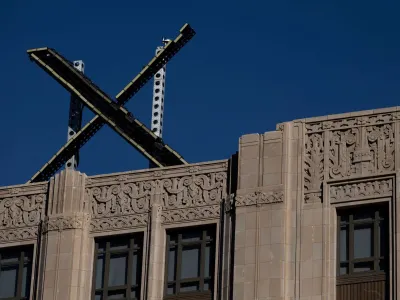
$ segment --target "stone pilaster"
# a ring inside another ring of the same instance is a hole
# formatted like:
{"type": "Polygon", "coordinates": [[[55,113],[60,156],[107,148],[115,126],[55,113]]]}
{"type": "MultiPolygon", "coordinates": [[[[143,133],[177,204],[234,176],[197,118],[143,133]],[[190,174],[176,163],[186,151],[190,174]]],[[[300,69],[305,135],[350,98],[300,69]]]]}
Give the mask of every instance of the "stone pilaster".
{"type": "Polygon", "coordinates": [[[285,253],[286,233],[286,223],[285,184],[287,180],[287,151],[288,140],[284,138],[283,131],[274,131],[261,135],[255,134],[244,136],[240,139],[239,152],[239,182],[235,205],[236,209],[234,286],[233,299],[283,299],[285,292],[285,283],[286,257],[285,253]]]}
{"type": "Polygon", "coordinates": [[[90,298],[92,275],[93,249],[93,240],[89,235],[89,229],[90,217],[88,206],[85,202],[85,175],[73,170],[65,170],[51,179],[49,193],[49,200],[47,210],[47,215],[42,225],[41,256],[41,277],[39,281],[39,299],[48,300],[64,299],[77,300],[85,300],[90,298]]]}
{"type": "Polygon", "coordinates": [[[161,222],[161,218],[162,206],[158,204],[153,204],[151,208],[150,236],[150,245],[148,271],[148,294],[146,299],[153,300],[161,300],[163,295],[164,264],[164,257],[165,253],[164,240],[165,239],[161,222]]]}

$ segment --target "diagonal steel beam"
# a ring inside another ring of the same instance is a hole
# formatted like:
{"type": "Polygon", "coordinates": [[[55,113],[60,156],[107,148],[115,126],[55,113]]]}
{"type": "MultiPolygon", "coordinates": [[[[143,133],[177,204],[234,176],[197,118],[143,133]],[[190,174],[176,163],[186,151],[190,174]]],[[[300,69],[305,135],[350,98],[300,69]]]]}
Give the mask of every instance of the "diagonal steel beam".
{"type": "Polygon", "coordinates": [[[122,137],[151,161],[159,167],[171,165],[185,164],[186,163],[181,156],[161,142],[156,135],[124,108],[115,102],[105,93],[96,86],[85,79],[82,74],[74,69],[71,63],[63,58],[53,49],[46,48],[30,52],[30,58],[51,76],[81,101],[94,113],[100,117],[122,137]],[[157,158],[152,154],[156,152],[159,152],[157,158]]]}
{"type": "MultiPolygon", "coordinates": [[[[149,64],[145,66],[142,70],[116,97],[117,101],[116,103],[112,101],[112,105],[122,106],[132,97],[153,77],[155,73],[169,61],[195,34],[194,30],[187,24],[181,28],[179,37],[167,44],[165,48],[152,59],[149,64]]],[[[104,119],[97,115],[89,122],[54,155],[28,182],[37,182],[47,180],[57,172],[71,156],[87,142],[104,124],[104,119]]],[[[159,141],[158,146],[152,150],[168,160],[166,153],[170,153],[174,158],[180,158],[175,162],[171,164],[180,163],[186,163],[181,156],[174,151],[168,146],[159,141]],[[161,152],[158,148],[164,149],[161,152]]],[[[96,86],[87,77],[82,74],[81,80],[98,91],[100,96],[111,99],[96,86]]],[[[27,50],[32,60],[35,53],[43,53],[50,49],[47,48],[27,50]]],[[[70,64],[70,63],[54,50],[50,50],[62,60],[70,64]]],[[[142,124],[137,120],[134,122],[137,126],[145,128],[150,131],[142,124]]],[[[151,131],[147,136],[153,135],[151,131]]],[[[161,164],[157,163],[158,167],[161,164]]],[[[129,116],[128,112],[125,113],[129,116]]]]}

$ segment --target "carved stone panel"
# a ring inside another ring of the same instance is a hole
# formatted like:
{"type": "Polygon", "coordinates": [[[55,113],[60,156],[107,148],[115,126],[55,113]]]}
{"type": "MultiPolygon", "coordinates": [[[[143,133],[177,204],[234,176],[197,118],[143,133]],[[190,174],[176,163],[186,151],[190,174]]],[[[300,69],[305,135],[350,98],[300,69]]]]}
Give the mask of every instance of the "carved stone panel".
{"type": "Polygon", "coordinates": [[[90,232],[100,232],[110,230],[116,230],[124,228],[128,228],[145,226],[148,222],[149,215],[147,214],[137,214],[125,216],[113,217],[108,218],[92,219],[90,223],[90,232]]]}
{"type": "Polygon", "coordinates": [[[395,170],[395,138],[394,121],[397,120],[397,112],[335,119],[325,121],[305,123],[306,134],[305,138],[304,167],[304,192],[305,202],[318,202],[322,201],[322,182],[329,180],[338,180],[390,173],[395,170]]]}
{"type": "Polygon", "coordinates": [[[47,184],[42,184],[40,185],[29,185],[3,190],[0,193],[0,242],[7,242],[15,240],[19,240],[36,238],[38,231],[38,226],[44,215],[44,209],[47,198],[47,184]]]}
{"type": "Polygon", "coordinates": [[[174,178],[163,179],[161,182],[162,188],[162,205],[164,210],[175,209],[219,204],[226,198],[227,188],[226,182],[227,180],[227,172],[217,172],[215,173],[199,174],[174,178]]]}
{"type": "Polygon", "coordinates": [[[237,207],[246,206],[250,206],[254,205],[259,206],[269,204],[278,203],[282,203],[284,200],[284,194],[283,190],[278,189],[276,190],[272,190],[268,191],[262,190],[258,190],[252,191],[244,195],[240,195],[236,196],[235,202],[235,206],[237,207]]]}
{"type": "Polygon", "coordinates": [[[309,134],[322,131],[329,130],[333,130],[346,129],[354,127],[361,126],[381,125],[394,122],[398,119],[398,115],[397,111],[392,113],[387,113],[359,116],[340,118],[325,121],[313,122],[307,122],[305,125],[306,133],[309,134]]]}
{"type": "Polygon", "coordinates": [[[163,223],[174,223],[179,222],[190,221],[219,218],[220,214],[220,205],[215,205],[211,206],[192,207],[183,209],[163,210],[161,215],[161,219],[163,223]]]}
{"type": "Polygon", "coordinates": [[[314,202],[321,201],[322,187],[322,183],[324,179],[324,137],[323,133],[318,132],[306,136],[305,147],[305,155],[304,162],[305,166],[304,171],[304,191],[306,199],[306,202],[314,202]]]}
{"type": "Polygon", "coordinates": [[[375,199],[389,197],[393,196],[393,178],[385,178],[383,179],[376,179],[358,182],[336,184],[332,184],[329,189],[330,195],[330,203],[339,203],[343,202],[364,200],[371,199],[375,199]]]}
{"type": "Polygon", "coordinates": [[[353,128],[345,130],[335,131],[331,132],[329,155],[329,177],[332,179],[339,179],[347,177],[380,174],[394,170],[394,135],[393,124],[385,124],[380,126],[374,126],[353,128]]]}
{"type": "Polygon", "coordinates": [[[227,196],[227,172],[214,172],[202,174],[198,174],[201,169],[194,169],[189,172],[193,175],[174,178],[170,178],[161,180],[161,199],[163,211],[161,216],[163,223],[168,223],[220,218],[221,203],[224,203],[227,196]]]}
{"type": "Polygon", "coordinates": [[[46,217],[43,223],[42,232],[45,233],[51,231],[58,231],[60,232],[64,230],[73,229],[82,229],[88,225],[90,220],[90,215],[82,213],[83,214],[78,214],[67,216],[69,215],[60,215],[56,216],[46,217]]]}
{"type": "Polygon", "coordinates": [[[89,206],[92,217],[90,224],[91,231],[114,230],[138,226],[143,226],[147,224],[147,214],[149,210],[151,196],[154,191],[155,181],[150,181],[128,182],[120,181],[120,184],[107,185],[90,187],[86,189],[86,201],[89,206]]]}
{"type": "Polygon", "coordinates": [[[329,174],[330,178],[341,178],[345,177],[350,176],[356,173],[355,166],[353,163],[355,156],[355,150],[360,148],[360,128],[352,128],[347,130],[339,131],[335,131],[331,133],[330,141],[329,156],[329,174]]]}
{"type": "Polygon", "coordinates": [[[103,180],[96,185],[92,181],[90,186],[86,188],[86,203],[89,207],[92,215],[91,225],[91,231],[115,230],[138,226],[145,226],[149,219],[150,207],[154,204],[160,205],[162,209],[160,215],[162,221],[168,223],[214,218],[218,218],[220,214],[220,206],[225,200],[227,196],[227,177],[226,166],[225,162],[213,165],[185,167],[184,172],[177,176],[173,176],[167,171],[150,172],[153,179],[145,180],[138,180],[133,176],[124,175],[124,180],[113,180],[111,185],[103,180]]]}
{"type": "Polygon", "coordinates": [[[145,182],[122,183],[118,184],[87,188],[86,191],[90,204],[92,216],[94,218],[110,217],[122,215],[128,215],[136,213],[142,213],[147,212],[149,208],[150,198],[153,189],[154,181],[144,181],[145,182]]]}

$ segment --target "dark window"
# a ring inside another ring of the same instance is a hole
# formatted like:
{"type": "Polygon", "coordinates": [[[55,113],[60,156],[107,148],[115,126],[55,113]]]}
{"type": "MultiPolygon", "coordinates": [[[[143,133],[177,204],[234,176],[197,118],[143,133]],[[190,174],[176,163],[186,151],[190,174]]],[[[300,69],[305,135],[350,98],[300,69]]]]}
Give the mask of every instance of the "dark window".
{"type": "Polygon", "coordinates": [[[193,227],[182,229],[168,231],[167,236],[165,295],[166,299],[172,298],[175,299],[189,299],[196,294],[202,299],[211,299],[212,295],[214,280],[215,250],[215,226],[208,226],[206,227],[193,227]]]}
{"type": "Polygon", "coordinates": [[[385,272],[387,268],[387,249],[388,225],[386,205],[376,205],[372,206],[367,206],[359,207],[349,210],[338,211],[338,256],[339,254],[338,276],[347,275],[358,274],[362,272],[385,272]]]}
{"type": "Polygon", "coordinates": [[[32,270],[32,247],[28,247],[18,248],[14,247],[12,248],[8,248],[0,249],[0,299],[17,300],[29,299],[30,286],[32,270]]]}
{"type": "Polygon", "coordinates": [[[96,239],[95,250],[93,290],[93,299],[97,300],[124,299],[140,299],[143,239],[143,234],[137,234],[128,236],[115,236],[107,238],[96,239]]]}

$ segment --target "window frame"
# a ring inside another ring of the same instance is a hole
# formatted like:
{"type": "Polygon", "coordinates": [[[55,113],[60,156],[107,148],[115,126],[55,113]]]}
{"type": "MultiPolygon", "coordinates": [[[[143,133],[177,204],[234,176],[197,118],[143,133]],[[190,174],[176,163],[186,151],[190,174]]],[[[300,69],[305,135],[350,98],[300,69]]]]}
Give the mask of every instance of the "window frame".
{"type": "Polygon", "coordinates": [[[117,291],[124,291],[125,295],[124,299],[140,299],[142,291],[142,277],[143,265],[144,243],[144,232],[137,232],[132,234],[128,234],[105,236],[95,238],[93,262],[92,292],[91,299],[95,300],[97,295],[101,292],[101,299],[106,300],[110,297],[109,292],[117,291]],[[126,274],[126,283],[122,285],[114,286],[109,287],[108,280],[109,282],[110,260],[111,256],[117,254],[127,254],[127,261],[125,266],[126,274]],[[103,284],[101,288],[96,288],[96,271],[98,256],[104,254],[104,259],[101,279],[103,284]],[[119,242],[124,238],[128,247],[124,249],[110,249],[110,245],[115,241],[119,242]],[[132,277],[135,271],[133,268],[133,258],[135,254],[138,256],[136,268],[140,268],[137,271],[137,283],[133,285],[132,282],[132,277]],[[138,290],[139,298],[135,298],[131,296],[131,292],[136,289],[138,290]],[[105,245],[103,250],[99,250],[99,245],[101,244],[105,245]]]}
{"type": "Polygon", "coordinates": [[[381,203],[367,204],[359,206],[340,208],[337,209],[337,253],[336,258],[337,262],[336,267],[336,276],[340,281],[352,278],[360,278],[360,280],[365,280],[367,276],[386,276],[388,272],[389,262],[389,252],[390,240],[387,236],[384,241],[384,253],[381,253],[382,237],[380,234],[380,227],[384,225],[383,232],[389,233],[389,225],[390,219],[389,210],[389,206],[387,202],[379,202],[381,203]],[[360,258],[355,258],[354,248],[355,242],[354,237],[355,227],[360,225],[368,225],[372,227],[372,237],[371,244],[372,256],[360,258]],[[347,229],[347,237],[346,244],[347,260],[341,260],[341,242],[340,235],[343,224],[347,229]],[[355,264],[364,262],[372,264],[373,268],[371,270],[355,272],[354,269],[355,264]],[[366,219],[354,220],[354,215],[363,212],[370,212],[372,219],[368,220],[366,219]],[[342,263],[347,264],[347,270],[346,274],[340,274],[342,263]],[[342,222],[343,217],[347,217],[347,221],[342,222]],[[384,267],[380,269],[380,263],[382,262],[384,267]]]}
{"type": "Polygon", "coordinates": [[[217,260],[216,249],[217,251],[217,226],[214,222],[209,224],[190,226],[182,228],[170,228],[166,230],[165,259],[164,290],[164,299],[193,299],[189,298],[197,295],[206,299],[211,298],[213,294],[215,283],[215,272],[217,260]],[[198,245],[200,249],[199,256],[199,276],[189,278],[181,279],[182,263],[182,249],[185,247],[196,246],[198,245]],[[175,261],[174,280],[168,281],[169,262],[169,253],[172,248],[176,248],[175,261]],[[180,292],[180,287],[182,283],[194,283],[197,281],[200,289],[193,291],[180,292]],[[200,232],[200,240],[192,241],[183,241],[182,237],[185,233],[189,233],[194,231],[200,232]],[[208,245],[210,245],[210,265],[209,272],[210,276],[206,277],[204,273],[206,264],[205,255],[205,250],[208,245]],[[175,292],[172,294],[168,294],[168,288],[172,283],[175,288],[175,292]],[[176,237],[176,242],[171,242],[170,238],[174,234],[176,237]],[[204,285],[207,281],[209,285],[209,290],[204,290],[204,285]]]}
{"type": "MultiPolygon", "coordinates": [[[[8,266],[18,266],[16,286],[16,296],[12,297],[2,298],[0,300],[29,300],[31,297],[31,288],[34,266],[34,249],[33,245],[26,245],[22,246],[16,246],[0,248],[0,273],[3,265],[8,266]],[[19,253],[18,260],[17,262],[2,263],[2,256],[6,253],[19,253]],[[23,288],[23,270],[26,265],[28,268],[27,275],[25,284],[26,284],[25,290],[26,294],[25,296],[22,296],[23,288]]],[[[1,273],[0,276],[1,279],[1,273]]]]}

